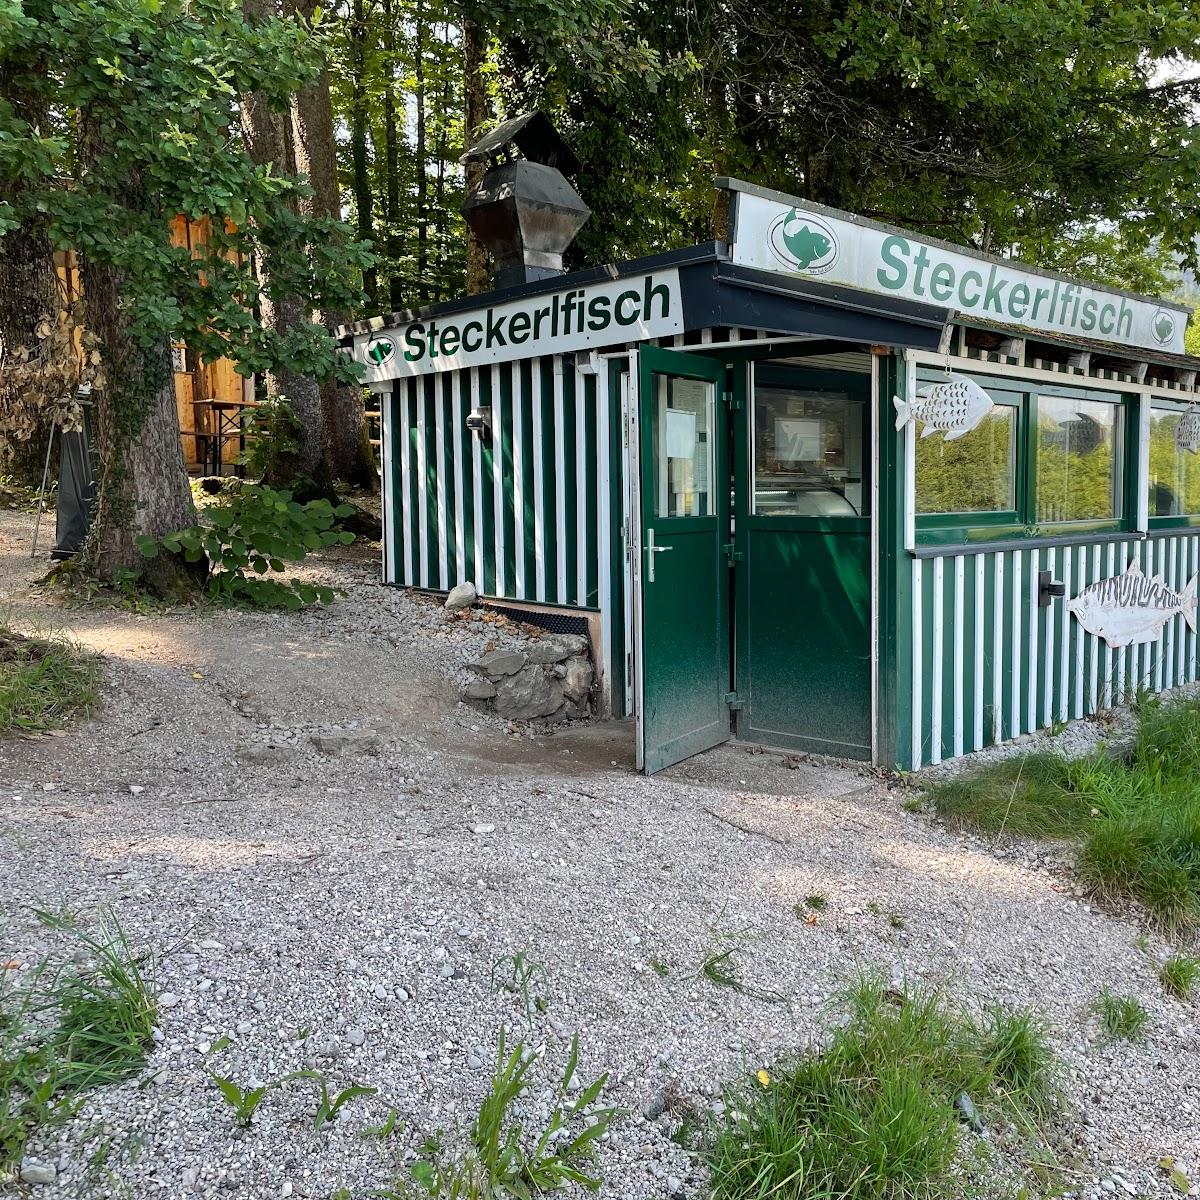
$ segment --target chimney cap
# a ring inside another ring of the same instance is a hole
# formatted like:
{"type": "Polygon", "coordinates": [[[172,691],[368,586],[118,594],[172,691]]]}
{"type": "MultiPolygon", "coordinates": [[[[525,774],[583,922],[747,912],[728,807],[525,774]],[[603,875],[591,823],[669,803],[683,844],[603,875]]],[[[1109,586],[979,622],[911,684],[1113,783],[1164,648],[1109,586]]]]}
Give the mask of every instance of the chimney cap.
{"type": "Polygon", "coordinates": [[[462,156],[462,163],[496,161],[504,157],[515,157],[512,147],[527,160],[556,168],[565,174],[576,174],[581,166],[578,158],[557,132],[547,116],[542,111],[533,111],[509,119],[496,126],[462,156]]]}

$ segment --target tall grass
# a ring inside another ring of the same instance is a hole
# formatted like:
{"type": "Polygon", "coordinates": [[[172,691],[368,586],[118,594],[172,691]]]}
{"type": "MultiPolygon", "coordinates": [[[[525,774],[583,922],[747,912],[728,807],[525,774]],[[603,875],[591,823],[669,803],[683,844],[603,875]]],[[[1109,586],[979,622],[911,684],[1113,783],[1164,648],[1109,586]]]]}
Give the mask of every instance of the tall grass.
{"type": "Polygon", "coordinates": [[[1041,1023],[1030,1014],[992,1010],[978,1021],[951,1006],[935,991],[892,992],[877,979],[862,979],[850,997],[850,1019],[825,1050],[760,1073],[727,1097],[728,1116],[705,1145],[715,1200],[867,1200],[938,1195],[958,1190],[951,1180],[963,1160],[963,1114],[1030,1136],[1053,1102],[1052,1059],[1041,1023]]]}
{"type": "Polygon", "coordinates": [[[112,917],[101,918],[95,933],[82,930],[70,916],[38,913],[44,924],[74,937],[88,953],[83,965],[56,973],[43,965],[23,987],[0,992],[0,1181],[8,1164],[19,1162],[28,1134],[37,1126],[53,1123],[71,1114],[86,1090],[130,1078],[144,1067],[156,1017],[156,1005],[143,958],[133,952],[120,924],[112,917]]]}
{"type": "Polygon", "coordinates": [[[929,792],[938,812],[953,826],[977,828],[994,834],[1070,840],[1078,843],[1077,872],[1095,894],[1113,903],[1132,899],[1145,906],[1158,924],[1172,932],[1200,927],[1200,700],[1165,702],[1151,698],[1139,703],[1137,737],[1127,756],[1117,759],[1100,752],[1073,762],[1054,755],[1038,754],[996,763],[971,774],[933,786],[929,792]]]}
{"type": "Polygon", "coordinates": [[[96,658],[64,638],[30,638],[0,625],[0,734],[12,731],[34,733],[59,726],[71,715],[79,713],[86,715],[96,707],[99,693],[99,670],[96,658]]]}

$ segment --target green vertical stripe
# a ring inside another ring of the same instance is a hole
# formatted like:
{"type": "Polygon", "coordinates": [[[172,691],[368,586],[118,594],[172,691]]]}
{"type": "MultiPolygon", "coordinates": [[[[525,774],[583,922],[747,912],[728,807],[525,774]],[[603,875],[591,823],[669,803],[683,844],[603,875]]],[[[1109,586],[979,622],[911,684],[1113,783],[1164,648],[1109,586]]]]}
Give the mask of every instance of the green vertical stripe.
{"type": "Polygon", "coordinates": [[[513,431],[515,427],[515,410],[513,390],[513,364],[500,364],[500,395],[499,422],[501,430],[500,461],[502,478],[503,524],[503,539],[505,594],[511,597],[515,595],[516,540],[515,529],[515,471],[513,455],[513,431]]]}
{"type": "Polygon", "coordinates": [[[493,434],[481,442],[481,499],[483,574],[483,588],[486,595],[496,595],[495,523],[496,519],[494,500],[494,456],[497,451],[494,427],[499,409],[493,402],[491,373],[489,368],[480,368],[480,407],[490,408],[493,421],[493,434]]]}
{"type": "MultiPolygon", "coordinates": [[[[587,587],[586,606],[593,608],[599,608],[598,560],[597,555],[604,550],[598,546],[597,498],[598,458],[597,424],[598,416],[598,392],[596,376],[590,375],[585,378],[586,432],[586,460],[590,464],[588,486],[585,493],[587,506],[587,587]]],[[[614,687],[619,677],[614,676],[614,687]]],[[[611,385],[609,391],[618,390],[611,385]]]]}
{"type": "Polygon", "coordinates": [[[963,624],[962,679],[963,710],[962,719],[962,742],[965,752],[974,749],[974,732],[976,712],[976,646],[984,631],[976,626],[975,596],[976,592],[976,555],[964,555],[963,560],[964,579],[962,620],[963,624]]]}
{"type": "MultiPolygon", "coordinates": [[[[563,431],[557,427],[554,399],[554,375],[556,360],[548,355],[540,360],[540,397],[534,398],[541,408],[542,446],[532,448],[540,455],[543,484],[542,491],[542,519],[544,534],[544,570],[547,602],[556,603],[566,598],[558,595],[557,576],[560,551],[557,542],[557,514],[558,488],[556,458],[556,447],[563,431]]],[[[557,365],[561,368],[561,359],[557,365]]]]}
{"type": "Polygon", "coordinates": [[[997,555],[989,553],[984,555],[983,651],[984,674],[983,687],[983,737],[982,742],[984,746],[994,744],[999,715],[994,704],[995,697],[996,671],[1002,671],[1002,663],[996,663],[994,649],[996,644],[995,624],[1000,614],[996,601],[996,565],[997,555]]]}
{"type": "Polygon", "coordinates": [[[404,383],[397,380],[387,398],[389,436],[392,449],[392,478],[390,482],[392,503],[392,520],[388,535],[391,541],[393,570],[390,582],[403,582],[405,568],[403,532],[407,506],[403,492],[403,456],[408,448],[403,445],[400,435],[402,412],[404,401],[404,383]]]}
{"type": "Polygon", "coordinates": [[[437,510],[437,435],[435,419],[436,389],[434,375],[423,376],[423,396],[420,408],[422,415],[422,432],[425,457],[425,476],[422,482],[426,493],[426,527],[428,566],[428,585],[432,588],[440,587],[438,543],[439,532],[437,510]]]}
{"type": "Polygon", "coordinates": [[[921,717],[921,761],[927,763],[930,759],[933,742],[932,725],[933,698],[935,683],[933,671],[934,645],[933,612],[938,597],[935,593],[933,559],[924,564],[922,572],[922,602],[921,609],[922,627],[920,672],[923,679],[921,717]]]}
{"type": "Polygon", "coordinates": [[[412,572],[410,583],[414,586],[419,585],[421,574],[421,560],[419,531],[420,519],[419,492],[422,485],[418,472],[418,449],[420,433],[420,407],[418,379],[414,378],[408,381],[406,403],[408,407],[408,455],[406,475],[409,495],[408,512],[409,535],[411,544],[412,572]]]}
{"type": "Polygon", "coordinates": [[[581,601],[577,596],[578,558],[580,550],[577,533],[578,509],[583,482],[577,475],[576,393],[575,389],[576,377],[573,365],[565,363],[563,377],[563,428],[560,433],[564,443],[565,472],[562,481],[562,502],[565,507],[566,542],[560,551],[564,554],[567,594],[561,600],[576,603],[581,601]]]}
{"type": "Polygon", "coordinates": [[[519,368],[520,388],[520,412],[522,455],[521,465],[522,477],[522,503],[524,527],[524,544],[520,549],[524,555],[524,591],[520,599],[532,600],[536,598],[536,552],[534,534],[535,495],[534,488],[534,456],[538,452],[533,440],[533,411],[534,395],[533,362],[527,359],[520,362],[519,368]]]}
{"type": "Polygon", "coordinates": [[[440,531],[446,546],[446,557],[448,577],[442,580],[442,587],[447,590],[460,582],[457,571],[457,549],[459,517],[460,513],[454,467],[454,432],[457,421],[454,381],[459,372],[446,372],[442,377],[442,394],[441,399],[443,423],[444,470],[445,478],[441,481],[446,501],[445,528],[440,531]]]}
{"type": "Polygon", "coordinates": [[[475,526],[474,513],[474,483],[473,466],[475,435],[466,428],[466,419],[471,409],[471,369],[465,369],[457,373],[459,384],[455,406],[455,420],[460,431],[462,467],[461,508],[463,526],[465,578],[472,581],[476,578],[476,569],[474,539],[475,526]]]}

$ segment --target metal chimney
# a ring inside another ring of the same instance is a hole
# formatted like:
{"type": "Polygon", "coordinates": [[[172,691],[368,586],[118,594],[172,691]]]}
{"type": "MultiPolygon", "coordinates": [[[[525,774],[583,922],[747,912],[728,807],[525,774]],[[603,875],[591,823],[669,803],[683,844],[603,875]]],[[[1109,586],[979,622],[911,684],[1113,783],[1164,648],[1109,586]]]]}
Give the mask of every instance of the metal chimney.
{"type": "Polygon", "coordinates": [[[542,112],[533,112],[508,120],[491,131],[463,156],[462,163],[487,162],[488,168],[464,202],[461,212],[471,228],[495,259],[495,288],[502,289],[563,274],[563,254],[591,213],[565,175],[579,171],[579,161],[542,112]]]}

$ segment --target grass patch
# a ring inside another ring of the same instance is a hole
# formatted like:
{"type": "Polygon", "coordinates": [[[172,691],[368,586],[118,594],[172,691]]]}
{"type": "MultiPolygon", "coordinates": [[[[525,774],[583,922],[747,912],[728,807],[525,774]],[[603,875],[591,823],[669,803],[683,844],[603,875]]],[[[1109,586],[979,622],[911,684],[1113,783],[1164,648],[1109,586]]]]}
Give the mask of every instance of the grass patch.
{"type": "Polygon", "coordinates": [[[1070,840],[1078,843],[1077,873],[1096,895],[1110,902],[1138,901],[1166,931],[1200,928],[1200,700],[1166,702],[1151,698],[1138,703],[1138,732],[1129,755],[1119,760],[1100,753],[1073,762],[1052,754],[1036,754],[992,764],[976,773],[930,787],[929,796],[941,816],[952,826],[973,828],[996,834],[1070,840]]]}
{"type": "Polygon", "coordinates": [[[1159,977],[1165,988],[1179,999],[1190,1001],[1194,996],[1200,983],[1200,958],[1186,954],[1174,954],[1164,961],[1160,969],[1159,977]]]}
{"type": "Polygon", "coordinates": [[[91,713],[98,703],[100,677],[97,658],[62,637],[37,638],[25,636],[0,624],[0,734],[11,732],[37,733],[61,726],[71,715],[91,713]]]}
{"type": "Polygon", "coordinates": [[[535,1071],[543,1057],[519,1040],[509,1048],[502,1028],[492,1083],[469,1130],[468,1145],[456,1151],[447,1149],[440,1134],[428,1140],[410,1169],[411,1179],[396,1190],[375,1194],[405,1200],[424,1195],[434,1200],[489,1200],[494,1197],[529,1197],[573,1186],[596,1192],[603,1182],[590,1164],[597,1142],[606,1135],[617,1110],[596,1106],[608,1078],[604,1073],[585,1086],[574,1085],[579,1059],[578,1035],[574,1038],[547,1117],[543,1116],[533,1128],[527,1128],[517,1110],[522,1097],[532,1090],[535,1071]]]}
{"type": "MultiPolygon", "coordinates": [[[[1031,1014],[991,1010],[977,1020],[954,1008],[935,992],[894,992],[876,978],[863,978],[850,996],[850,1018],[823,1051],[761,1071],[727,1096],[727,1118],[707,1137],[704,1151],[710,1167],[714,1200],[851,1200],[936,1195],[940,1186],[960,1190],[953,1177],[967,1164],[972,1144],[964,1138],[964,1126],[981,1120],[995,1142],[1011,1136],[1026,1146],[1039,1140],[1038,1125],[1054,1107],[1053,1060],[1041,1022],[1031,1014]]],[[[1039,1154],[1019,1155],[1023,1163],[1039,1154]]]]}
{"type": "Polygon", "coordinates": [[[1135,1041],[1140,1039],[1149,1018],[1148,1013],[1136,998],[1130,995],[1118,995],[1106,986],[1092,1006],[1100,1020],[1102,1027],[1109,1038],[1115,1040],[1135,1041]]]}
{"type": "Polygon", "coordinates": [[[86,1090],[128,1079],[143,1070],[156,1018],[156,1001],[145,973],[145,960],[133,952],[119,923],[112,916],[101,920],[95,933],[83,930],[69,917],[40,913],[43,923],[76,939],[88,954],[82,966],[58,972],[40,967],[25,987],[0,993],[0,1180],[8,1164],[19,1162],[28,1134],[39,1125],[51,1124],[72,1115],[86,1090]]]}

